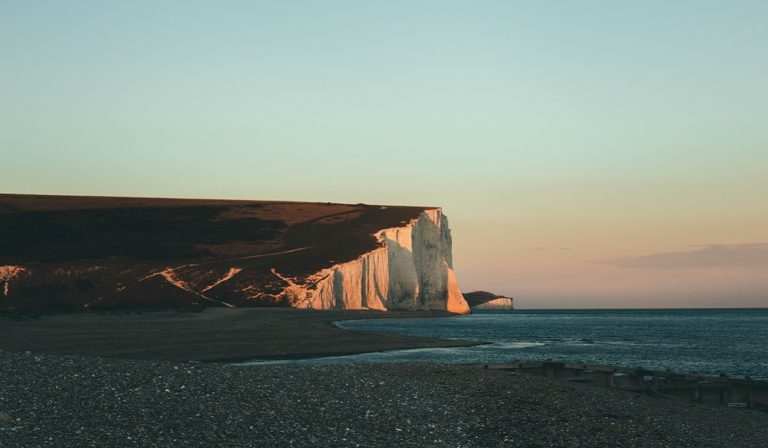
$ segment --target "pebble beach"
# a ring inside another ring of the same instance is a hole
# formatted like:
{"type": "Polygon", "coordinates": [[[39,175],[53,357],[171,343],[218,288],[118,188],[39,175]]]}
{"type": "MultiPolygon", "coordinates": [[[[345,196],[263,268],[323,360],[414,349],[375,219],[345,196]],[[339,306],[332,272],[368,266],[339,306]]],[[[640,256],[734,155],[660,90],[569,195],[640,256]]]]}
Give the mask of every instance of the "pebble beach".
{"type": "Polygon", "coordinates": [[[238,365],[222,359],[289,358],[357,353],[368,348],[379,350],[467,344],[463,342],[341,330],[330,324],[332,320],[377,316],[369,313],[313,313],[277,310],[207,310],[201,313],[147,313],[140,315],[61,315],[22,320],[0,317],[0,447],[314,447],[764,447],[768,446],[768,413],[642,395],[468,365],[410,363],[337,365],[238,365]]]}
{"type": "Polygon", "coordinates": [[[411,364],[308,366],[241,366],[5,352],[0,354],[0,447],[262,447],[266,446],[433,447],[763,447],[768,439],[768,413],[717,407],[684,401],[656,399],[615,390],[609,390],[470,366],[411,364]]]}

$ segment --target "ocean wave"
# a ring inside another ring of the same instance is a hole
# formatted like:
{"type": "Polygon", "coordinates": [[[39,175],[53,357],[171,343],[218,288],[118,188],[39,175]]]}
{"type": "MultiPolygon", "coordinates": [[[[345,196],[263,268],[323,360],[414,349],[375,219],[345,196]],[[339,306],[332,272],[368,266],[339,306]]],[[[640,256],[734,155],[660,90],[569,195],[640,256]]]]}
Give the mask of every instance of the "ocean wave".
{"type": "Polygon", "coordinates": [[[547,345],[547,343],[543,342],[512,341],[508,342],[496,342],[492,344],[481,346],[475,347],[478,349],[520,349],[538,347],[542,347],[547,345]]]}

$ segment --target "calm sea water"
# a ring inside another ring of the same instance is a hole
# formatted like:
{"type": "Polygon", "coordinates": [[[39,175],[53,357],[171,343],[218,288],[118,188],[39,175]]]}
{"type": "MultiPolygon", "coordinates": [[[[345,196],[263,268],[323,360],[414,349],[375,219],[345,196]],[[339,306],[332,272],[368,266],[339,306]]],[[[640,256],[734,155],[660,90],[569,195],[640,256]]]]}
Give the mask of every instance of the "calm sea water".
{"type": "Polygon", "coordinates": [[[393,332],[410,335],[483,341],[491,344],[462,348],[404,350],[298,361],[302,363],[341,363],[419,361],[450,363],[500,363],[515,360],[540,360],[581,361],[594,364],[605,364],[707,374],[768,378],[768,309],[709,309],[701,310],[528,310],[477,312],[473,315],[442,318],[403,318],[344,321],[336,324],[342,328],[362,331],[393,332]]]}

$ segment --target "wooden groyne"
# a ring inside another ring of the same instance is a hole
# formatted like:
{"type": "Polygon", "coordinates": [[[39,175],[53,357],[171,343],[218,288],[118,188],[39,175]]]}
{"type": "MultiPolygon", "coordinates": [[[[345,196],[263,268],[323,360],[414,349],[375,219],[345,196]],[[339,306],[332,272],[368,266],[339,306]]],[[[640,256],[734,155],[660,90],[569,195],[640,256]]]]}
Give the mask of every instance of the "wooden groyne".
{"type": "Polygon", "coordinates": [[[639,368],[628,368],[580,363],[572,363],[546,361],[542,362],[514,362],[506,364],[485,364],[483,368],[544,376],[551,379],[556,379],[641,393],[651,396],[680,398],[700,402],[768,411],[768,381],[756,380],[749,378],[732,378],[723,374],[719,376],[709,376],[694,374],[684,374],[667,371],[656,371],[639,368]]]}

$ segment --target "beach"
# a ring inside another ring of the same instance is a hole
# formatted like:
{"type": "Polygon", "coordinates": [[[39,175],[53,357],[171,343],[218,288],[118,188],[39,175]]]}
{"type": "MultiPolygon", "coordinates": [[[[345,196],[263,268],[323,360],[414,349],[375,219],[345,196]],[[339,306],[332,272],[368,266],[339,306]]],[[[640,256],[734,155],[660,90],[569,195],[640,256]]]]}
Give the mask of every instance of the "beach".
{"type": "Polygon", "coordinates": [[[229,362],[257,359],[290,359],[340,355],[387,350],[471,345],[478,342],[402,336],[388,333],[355,332],[336,328],[331,322],[353,319],[407,317],[433,317],[449,315],[441,312],[386,312],[358,310],[323,311],[282,308],[207,308],[203,310],[61,314],[56,314],[33,318],[15,318],[11,315],[0,316],[0,350],[29,351],[50,353],[90,355],[117,358],[178,361],[229,362]]]}
{"type": "MultiPolygon", "coordinates": [[[[209,361],[218,359],[277,358],[349,353],[368,348],[377,350],[465,343],[346,331],[331,326],[330,321],[351,317],[346,313],[321,313],[292,310],[210,310],[199,313],[168,312],[118,315],[59,315],[30,320],[1,319],[0,331],[0,447],[139,446],[254,446],[296,446],[617,447],[760,447],[768,440],[768,413],[714,406],[680,400],[651,398],[632,393],[483,368],[475,365],[449,365],[428,363],[312,366],[241,366],[209,361]]],[[[385,314],[361,312],[357,317],[389,316],[385,314]]]]}

